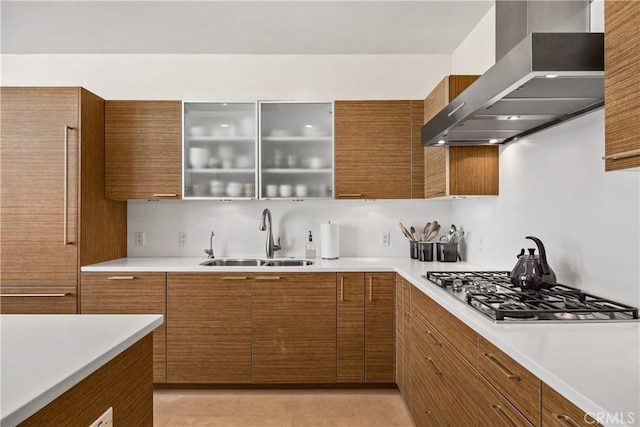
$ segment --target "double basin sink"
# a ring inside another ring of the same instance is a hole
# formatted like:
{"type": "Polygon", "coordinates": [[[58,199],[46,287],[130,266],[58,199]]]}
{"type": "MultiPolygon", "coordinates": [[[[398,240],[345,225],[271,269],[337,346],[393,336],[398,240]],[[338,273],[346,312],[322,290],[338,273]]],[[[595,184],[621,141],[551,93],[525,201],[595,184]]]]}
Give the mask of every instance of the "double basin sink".
{"type": "Polygon", "coordinates": [[[263,267],[282,267],[305,266],[309,266],[314,264],[314,261],[310,260],[300,259],[259,259],[248,258],[244,259],[209,259],[199,265],[203,266],[220,267],[236,267],[240,266],[263,267]]]}

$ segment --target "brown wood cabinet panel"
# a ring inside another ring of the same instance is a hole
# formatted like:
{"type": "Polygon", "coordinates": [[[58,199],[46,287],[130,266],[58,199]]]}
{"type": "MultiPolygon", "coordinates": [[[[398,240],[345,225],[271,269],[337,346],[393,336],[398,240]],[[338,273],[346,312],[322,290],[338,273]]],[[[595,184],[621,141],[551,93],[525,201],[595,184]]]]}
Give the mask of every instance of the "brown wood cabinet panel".
{"type": "Polygon", "coordinates": [[[640,112],[640,59],[640,1],[630,1],[605,0],[605,7],[605,120],[605,155],[610,156],[627,152],[636,153],[632,156],[616,159],[607,159],[604,166],[607,171],[636,167],[640,166],[640,112]]]}
{"type": "Polygon", "coordinates": [[[412,285],[406,279],[403,284],[403,318],[404,346],[403,354],[404,356],[404,378],[403,382],[405,386],[405,392],[404,394],[405,400],[410,407],[412,396],[412,378],[411,374],[412,370],[411,355],[411,289],[412,285]]]}
{"type": "Polygon", "coordinates": [[[365,280],[366,284],[365,309],[366,326],[365,331],[365,381],[375,383],[394,383],[394,326],[393,321],[394,317],[394,273],[365,273],[365,280]]]}
{"type": "Polygon", "coordinates": [[[0,231],[2,238],[0,243],[2,276],[0,283],[4,286],[28,285],[45,286],[76,286],[78,271],[78,167],[79,88],[32,88],[2,87],[0,93],[2,154],[0,158],[1,206],[2,213],[0,231]],[[68,211],[65,218],[65,187],[64,183],[65,157],[67,161],[68,179],[66,189],[68,211]],[[68,136],[68,145],[65,156],[65,132],[68,136]],[[68,231],[66,242],[64,238],[65,223],[68,231]],[[41,261],[46,253],[46,263],[41,261]]]}
{"type": "Polygon", "coordinates": [[[421,143],[421,128],[423,124],[424,104],[423,100],[412,100],[411,103],[411,199],[422,199],[426,196],[424,186],[425,182],[424,161],[424,148],[421,143]]]}
{"type": "Polygon", "coordinates": [[[533,424],[528,421],[515,407],[490,384],[482,377],[480,379],[479,399],[478,414],[478,422],[479,426],[512,427],[516,426],[529,427],[533,427],[533,424]]]}
{"type": "Polygon", "coordinates": [[[257,274],[254,278],[252,298],[252,339],[253,383],[336,383],[336,273],[313,273],[281,274],[257,274]]]}
{"type": "Polygon", "coordinates": [[[153,426],[152,344],[152,338],[149,334],[103,366],[20,424],[19,427],[64,426],[88,426],[109,408],[113,407],[113,426],[153,426]]]}
{"type": "Polygon", "coordinates": [[[181,199],[182,141],[182,105],[180,101],[107,101],[105,113],[106,165],[106,194],[108,198],[124,200],[129,199],[181,199]]]}
{"type": "Polygon", "coordinates": [[[425,197],[428,198],[447,196],[447,170],[448,156],[447,147],[424,147],[425,179],[425,197]]]}
{"type": "Polygon", "coordinates": [[[167,273],[167,383],[251,383],[251,276],[240,273],[167,273]]]}
{"type": "Polygon", "coordinates": [[[449,147],[449,157],[450,195],[498,195],[499,177],[499,146],[472,146],[470,147],[449,147]]]}
{"type": "Polygon", "coordinates": [[[552,388],[542,382],[542,427],[557,427],[578,426],[582,427],[601,426],[599,423],[552,388]]]}
{"type": "Polygon", "coordinates": [[[0,287],[0,314],[75,314],[77,305],[77,289],[75,286],[65,287],[28,287],[22,286],[20,287],[0,287]]]}
{"type": "Polygon", "coordinates": [[[412,147],[411,100],[401,101],[335,101],[335,194],[338,199],[358,198],[365,199],[411,199],[411,155],[412,147]]]}
{"type": "Polygon", "coordinates": [[[398,274],[396,274],[395,279],[395,381],[401,394],[406,402],[406,389],[404,380],[405,368],[404,342],[405,338],[403,317],[404,313],[404,309],[403,304],[404,300],[403,295],[403,287],[405,280],[398,274]]]}
{"type": "Polygon", "coordinates": [[[430,320],[433,325],[449,342],[472,366],[476,366],[478,355],[478,334],[418,289],[413,287],[411,298],[412,309],[414,313],[418,313],[425,318],[430,320]]]}
{"type": "Polygon", "coordinates": [[[80,120],[81,126],[80,169],[80,265],[82,266],[127,256],[127,204],[123,201],[108,200],[105,196],[105,134],[104,130],[105,100],[82,88],[80,93],[81,101],[80,120]]]}
{"type": "Polygon", "coordinates": [[[364,309],[365,273],[338,273],[337,298],[337,383],[363,383],[365,379],[365,365],[364,361],[365,349],[365,313],[364,309]]]}
{"type": "Polygon", "coordinates": [[[535,376],[484,338],[480,336],[479,344],[478,371],[503,395],[534,425],[540,425],[540,380],[535,376]]]}
{"type": "Polygon", "coordinates": [[[82,273],[80,288],[80,314],[160,314],[164,316],[164,323],[153,331],[153,383],[166,383],[166,273],[151,273],[127,272],[125,273],[82,273]]]}

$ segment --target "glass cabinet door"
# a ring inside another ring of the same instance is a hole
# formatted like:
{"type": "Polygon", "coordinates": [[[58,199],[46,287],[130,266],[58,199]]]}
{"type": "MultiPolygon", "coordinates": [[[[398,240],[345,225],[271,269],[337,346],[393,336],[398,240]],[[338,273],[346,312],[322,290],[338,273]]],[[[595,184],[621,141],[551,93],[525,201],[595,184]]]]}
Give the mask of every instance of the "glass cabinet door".
{"type": "Polygon", "coordinates": [[[183,176],[184,198],[235,199],[253,199],[257,197],[256,108],[256,103],[238,103],[184,102],[183,129],[183,176]]]}
{"type": "Polygon", "coordinates": [[[334,185],[334,137],[333,102],[260,102],[260,168],[261,172],[260,189],[260,197],[266,199],[289,199],[332,198],[334,185]]]}

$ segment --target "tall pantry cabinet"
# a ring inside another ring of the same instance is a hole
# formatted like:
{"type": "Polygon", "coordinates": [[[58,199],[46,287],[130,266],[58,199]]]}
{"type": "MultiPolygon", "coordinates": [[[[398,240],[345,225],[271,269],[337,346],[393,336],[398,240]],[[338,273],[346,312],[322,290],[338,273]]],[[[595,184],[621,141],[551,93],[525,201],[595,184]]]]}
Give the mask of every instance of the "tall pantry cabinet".
{"type": "Polygon", "coordinates": [[[0,207],[2,214],[0,221],[1,245],[0,309],[2,313],[77,313],[77,295],[80,266],[126,256],[126,202],[106,201],[104,193],[104,100],[82,88],[39,88],[2,87],[0,93],[1,115],[1,194],[0,207]]]}

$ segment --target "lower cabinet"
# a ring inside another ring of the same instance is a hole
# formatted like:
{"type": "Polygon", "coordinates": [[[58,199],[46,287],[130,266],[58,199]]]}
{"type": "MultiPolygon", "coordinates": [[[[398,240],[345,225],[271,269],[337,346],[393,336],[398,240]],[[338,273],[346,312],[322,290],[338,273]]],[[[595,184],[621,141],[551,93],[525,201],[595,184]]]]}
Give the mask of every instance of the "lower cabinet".
{"type": "Polygon", "coordinates": [[[552,388],[542,382],[542,427],[585,427],[602,426],[596,420],[577,407],[552,388]]]}
{"type": "Polygon", "coordinates": [[[162,314],[165,318],[163,324],[153,331],[153,383],[162,383],[166,382],[166,305],[166,273],[128,273],[81,273],[81,293],[80,314],[162,314]]]}
{"type": "Polygon", "coordinates": [[[45,287],[0,287],[0,314],[76,314],[77,310],[77,301],[76,303],[77,290],[75,286],[67,287],[55,287],[47,286],[45,287]]]}
{"type": "Polygon", "coordinates": [[[252,334],[251,318],[252,300],[252,276],[240,273],[167,273],[167,383],[203,383],[232,384],[251,383],[252,356],[251,352],[252,334]]]}
{"type": "Polygon", "coordinates": [[[364,305],[365,285],[365,273],[358,272],[354,273],[338,273],[337,296],[337,383],[363,383],[365,379],[365,309],[364,305]]]}
{"type": "Polygon", "coordinates": [[[336,383],[336,273],[311,273],[289,274],[276,273],[254,275],[251,303],[251,308],[245,312],[252,314],[251,331],[252,342],[251,359],[253,363],[252,375],[253,383],[336,383]]]}
{"type": "Polygon", "coordinates": [[[531,427],[534,425],[524,416],[500,393],[487,381],[480,376],[479,398],[478,405],[478,426],[502,426],[511,427],[516,426],[531,427]]]}

